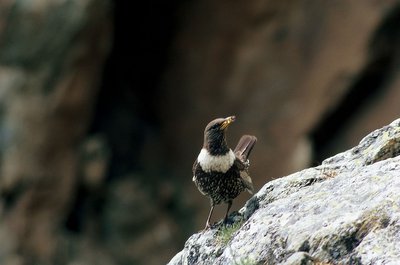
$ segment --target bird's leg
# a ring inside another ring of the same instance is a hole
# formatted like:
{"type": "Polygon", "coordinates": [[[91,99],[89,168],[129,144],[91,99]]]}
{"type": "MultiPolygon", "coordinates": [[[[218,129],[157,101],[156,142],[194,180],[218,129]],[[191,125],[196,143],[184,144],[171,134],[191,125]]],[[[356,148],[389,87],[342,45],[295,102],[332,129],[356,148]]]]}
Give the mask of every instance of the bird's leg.
{"type": "Polygon", "coordinates": [[[214,204],[212,204],[211,207],[207,220],[206,225],[204,229],[205,230],[209,228],[210,228],[210,219],[212,215],[214,208],[214,204]]]}
{"type": "Polygon", "coordinates": [[[232,205],[232,200],[229,200],[228,203],[227,211],[224,219],[224,223],[226,224],[228,217],[229,211],[232,205]]]}

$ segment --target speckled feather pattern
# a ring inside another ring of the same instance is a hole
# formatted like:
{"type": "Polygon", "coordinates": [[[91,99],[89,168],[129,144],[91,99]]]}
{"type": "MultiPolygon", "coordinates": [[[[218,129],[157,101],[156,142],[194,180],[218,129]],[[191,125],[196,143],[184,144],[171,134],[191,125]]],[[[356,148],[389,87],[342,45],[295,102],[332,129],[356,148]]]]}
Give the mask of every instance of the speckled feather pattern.
{"type": "Polygon", "coordinates": [[[194,176],[193,180],[201,193],[209,197],[212,205],[216,205],[224,202],[228,202],[232,200],[237,197],[240,193],[246,189],[243,181],[240,176],[240,171],[238,167],[234,163],[232,166],[226,173],[216,172],[215,171],[207,172],[203,171],[199,163],[196,162],[193,169],[194,176]]]}

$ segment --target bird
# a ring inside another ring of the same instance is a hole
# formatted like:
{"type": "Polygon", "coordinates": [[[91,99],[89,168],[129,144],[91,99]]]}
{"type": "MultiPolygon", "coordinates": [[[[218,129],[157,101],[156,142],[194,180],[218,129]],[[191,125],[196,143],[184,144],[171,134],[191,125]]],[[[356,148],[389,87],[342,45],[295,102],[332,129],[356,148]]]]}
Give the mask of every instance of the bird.
{"type": "Polygon", "coordinates": [[[243,135],[240,139],[236,147],[233,151],[228,146],[226,139],[226,133],[228,126],[236,120],[236,116],[230,116],[226,118],[217,118],[208,123],[204,131],[204,141],[200,152],[192,167],[193,175],[193,181],[201,194],[209,197],[211,207],[204,230],[211,228],[210,221],[215,206],[223,203],[227,203],[227,209],[224,220],[224,224],[226,224],[229,212],[233,201],[242,191],[246,190],[252,195],[254,191],[252,180],[249,174],[249,168],[250,164],[248,158],[257,140],[256,136],[248,135],[243,135]]]}

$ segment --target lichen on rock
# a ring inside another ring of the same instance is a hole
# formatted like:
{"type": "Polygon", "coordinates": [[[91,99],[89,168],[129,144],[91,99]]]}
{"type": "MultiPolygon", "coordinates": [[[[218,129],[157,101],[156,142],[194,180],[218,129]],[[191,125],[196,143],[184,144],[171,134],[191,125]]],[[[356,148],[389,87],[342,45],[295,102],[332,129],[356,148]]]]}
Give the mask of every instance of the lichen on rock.
{"type": "Polygon", "coordinates": [[[253,196],[239,212],[231,214],[230,220],[244,220],[242,226],[236,231],[225,245],[218,244],[217,237],[221,224],[215,225],[212,229],[195,234],[188,239],[183,250],[172,259],[169,264],[240,264],[246,260],[246,264],[400,264],[400,118],[387,126],[373,132],[360,141],[358,146],[325,160],[320,166],[307,169],[267,183],[258,193],[253,196]]]}

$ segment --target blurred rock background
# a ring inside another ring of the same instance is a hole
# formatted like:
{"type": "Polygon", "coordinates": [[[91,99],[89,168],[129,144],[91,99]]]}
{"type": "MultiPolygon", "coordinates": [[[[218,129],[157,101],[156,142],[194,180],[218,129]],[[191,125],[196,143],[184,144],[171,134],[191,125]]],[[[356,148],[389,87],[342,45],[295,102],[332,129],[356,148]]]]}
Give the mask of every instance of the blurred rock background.
{"type": "MultiPolygon", "coordinates": [[[[330,1],[304,0],[198,1],[61,0],[0,0],[0,264],[162,264],[169,260],[190,234],[202,228],[209,208],[208,200],[200,195],[192,183],[191,166],[202,144],[204,126],[213,118],[235,114],[239,118],[229,131],[228,141],[233,146],[243,133],[255,134],[259,140],[252,156],[252,174],[257,190],[269,180],[321,162],[325,158],[354,145],[367,133],[400,117],[400,3],[394,0],[330,1]]],[[[237,210],[249,196],[243,193],[232,207],[237,210]]],[[[221,218],[225,207],[221,208],[214,218],[221,218]]]]}

